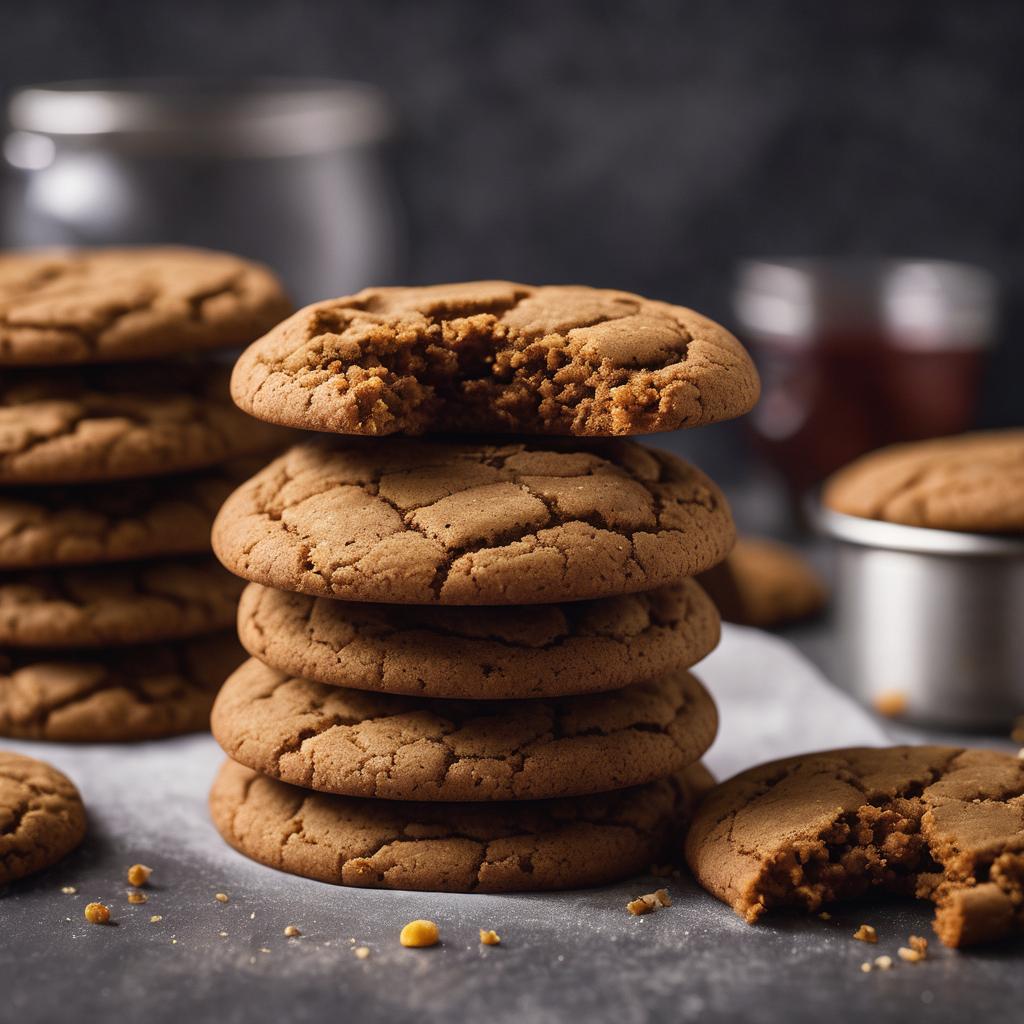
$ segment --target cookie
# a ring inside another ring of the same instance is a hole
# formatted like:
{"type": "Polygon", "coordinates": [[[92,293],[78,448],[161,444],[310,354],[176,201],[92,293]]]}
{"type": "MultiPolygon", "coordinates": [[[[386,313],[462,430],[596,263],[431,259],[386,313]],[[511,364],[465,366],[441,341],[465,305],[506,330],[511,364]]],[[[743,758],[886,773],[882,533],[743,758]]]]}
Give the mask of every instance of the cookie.
{"type": "Polygon", "coordinates": [[[701,884],[752,924],[776,907],[791,906],[814,912],[829,902],[892,893],[934,900],[937,910],[935,929],[942,942],[955,948],[1003,937],[1024,927],[1024,760],[994,751],[931,746],[874,749],[857,748],[804,755],[752,768],[717,787],[702,803],[686,841],[687,860],[701,884]]]}
{"type": "Polygon", "coordinates": [[[67,777],[47,763],[9,751],[0,750],[0,886],[44,869],[58,862],[79,845],[86,834],[86,814],[79,792],[67,777]]]}
{"type": "Polygon", "coordinates": [[[208,729],[210,711],[219,686],[244,658],[244,653],[230,631],[176,642],[98,651],[61,652],[25,650],[0,654],[0,736],[61,742],[117,742],[146,740],[208,729]]]}
{"type": "Polygon", "coordinates": [[[747,352],[724,328],[691,310],[627,293],[579,286],[535,287],[496,280],[416,288],[376,288],[306,307],[249,347],[236,365],[231,391],[240,408],[270,422],[335,433],[381,436],[396,433],[450,432],[606,436],[651,433],[718,422],[750,411],[759,396],[759,379],[747,352]]]}
{"type": "Polygon", "coordinates": [[[674,584],[720,561],[733,543],[733,525],[725,497],[707,477],[675,456],[619,440],[568,448],[555,442],[492,444],[481,442],[456,444],[383,438],[374,442],[308,442],[285,453],[235,492],[218,515],[213,532],[213,548],[227,568],[245,578],[275,588],[354,601],[412,604],[495,605],[548,603],[619,595],[674,584]]]}
{"type": "Polygon", "coordinates": [[[0,491],[0,570],[93,564],[209,551],[209,535],[216,512],[241,478],[225,469],[216,469],[197,474],[65,487],[53,486],[0,491]]]}
{"type": "Polygon", "coordinates": [[[849,515],[915,526],[967,532],[1024,533],[1024,429],[965,434],[954,437],[894,446],[863,456],[832,476],[824,487],[823,502],[829,509],[849,515]]]}
{"type": "Polygon", "coordinates": [[[211,466],[236,457],[270,452],[288,442],[288,432],[252,421],[232,405],[227,395],[227,369],[196,363],[178,363],[43,370],[4,371],[0,384],[0,484],[73,483],[167,474],[211,466]]]}
{"type": "Polygon", "coordinates": [[[740,537],[725,561],[700,575],[699,580],[713,600],[725,621],[768,629],[774,628],[812,616],[823,608],[827,600],[827,591],[821,578],[813,567],[796,549],[781,543],[760,538],[740,537]]]}
{"type": "Polygon", "coordinates": [[[718,727],[714,702],[696,679],[684,670],[609,693],[549,700],[466,702],[404,697],[344,689],[286,675],[253,659],[241,666],[225,683],[214,706],[211,725],[216,740],[233,760],[282,781],[323,792],[397,800],[464,801],[540,799],[607,791],[638,785],[671,775],[697,761],[711,745],[718,727]]]}
{"type": "Polygon", "coordinates": [[[347,602],[281,591],[250,583],[239,604],[238,629],[243,646],[256,658],[287,673],[339,686],[390,693],[473,700],[554,697],[613,690],[695,664],[717,646],[721,625],[712,601],[693,580],[640,594],[561,604],[463,609],[434,606],[403,606],[347,602]]]}
{"type": "Polygon", "coordinates": [[[0,647],[63,647],[119,645],[151,642],[198,635],[229,628],[235,619],[240,585],[209,556],[62,570],[17,572],[0,576],[0,647]]]}
{"type": "Polygon", "coordinates": [[[260,775],[229,760],[221,769],[210,794],[210,813],[221,836],[242,854],[271,867],[330,883],[373,888],[460,892],[536,891],[602,885],[642,871],[663,855],[674,835],[683,830],[692,806],[713,781],[700,763],[680,775],[635,788],[580,798],[512,803],[460,804],[369,800],[310,792],[260,775]]]}
{"type": "Polygon", "coordinates": [[[131,361],[248,344],[290,313],[290,305],[278,281],[267,268],[226,253],[174,247],[24,251],[0,254],[0,366],[131,361]]]}

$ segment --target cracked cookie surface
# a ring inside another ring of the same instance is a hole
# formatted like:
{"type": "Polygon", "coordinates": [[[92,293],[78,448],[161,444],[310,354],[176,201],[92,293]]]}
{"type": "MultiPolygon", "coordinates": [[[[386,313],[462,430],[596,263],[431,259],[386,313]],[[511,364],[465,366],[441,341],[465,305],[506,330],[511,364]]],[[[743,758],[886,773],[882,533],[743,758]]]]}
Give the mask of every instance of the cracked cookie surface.
{"type": "Polygon", "coordinates": [[[865,455],[831,476],[823,491],[823,502],[829,509],[849,515],[909,525],[967,532],[1024,533],[1024,429],[963,434],[959,436],[893,446],[865,455]]]}
{"type": "Polygon", "coordinates": [[[767,629],[774,628],[812,616],[824,608],[828,595],[825,584],[813,566],[797,549],[782,543],[761,538],[740,536],[725,561],[700,575],[699,581],[714,601],[725,621],[767,629]]]}
{"type": "Polygon", "coordinates": [[[455,444],[395,438],[368,442],[312,441],[289,450],[235,492],[220,511],[213,529],[213,548],[226,567],[246,579],[280,589],[353,601],[413,604],[491,605],[536,604],[621,595],[673,584],[722,560],[734,540],[734,528],[725,498],[713,482],[678,457],[619,440],[563,448],[555,441],[499,444],[475,443],[455,444]]]}
{"type": "Polygon", "coordinates": [[[337,686],[417,696],[474,700],[553,697],[613,690],[695,664],[716,647],[720,633],[719,617],[710,599],[693,580],[641,594],[559,604],[462,609],[439,606],[403,606],[349,602],[292,593],[249,583],[239,604],[238,625],[240,641],[255,658],[285,672],[337,686]]]}
{"type": "Polygon", "coordinates": [[[374,435],[434,432],[478,432],[602,436],[650,433],[717,422],[749,412],[758,398],[760,382],[748,354],[728,331],[694,311],[623,292],[576,286],[533,287],[496,280],[413,288],[375,288],[304,308],[248,348],[236,365],[231,392],[242,409],[270,422],[336,433],[374,435]]]}
{"type": "Polygon", "coordinates": [[[26,571],[0,575],[0,645],[63,647],[135,644],[193,636],[230,628],[235,618],[241,584],[210,557],[204,557],[43,571],[26,571]]]}
{"type": "Polygon", "coordinates": [[[60,742],[132,742],[207,730],[212,703],[224,679],[244,660],[245,654],[230,631],[168,644],[156,644],[95,651],[62,652],[25,650],[0,654],[0,736],[60,742]]]}
{"type": "Polygon", "coordinates": [[[703,756],[718,730],[715,705],[701,684],[684,669],[610,693],[545,700],[472,702],[402,697],[340,688],[289,676],[251,659],[229,677],[217,699],[210,722],[214,736],[231,759],[279,780],[322,792],[396,800],[467,801],[540,799],[609,791],[638,785],[677,773],[703,756]]]}
{"type": "Polygon", "coordinates": [[[79,792],[67,777],[47,763],[8,751],[0,751],[0,886],[54,865],[80,844],[86,833],[86,814],[79,792]]]}
{"type": "Polygon", "coordinates": [[[998,939],[1024,929],[1024,760],[998,751],[931,746],[834,750],[781,760],[746,771],[715,788],[700,807],[686,841],[687,860],[701,884],[752,924],[775,907],[794,906],[815,913],[825,903],[888,892],[929,899],[936,904],[935,930],[944,944],[955,947],[998,939]]]}
{"type": "Polygon", "coordinates": [[[559,800],[471,804],[369,800],[310,792],[261,775],[228,760],[213,783],[209,805],[215,826],[229,844],[252,859],[287,872],[337,884],[362,887],[453,892],[535,891],[606,884],[647,869],[685,827],[692,806],[713,781],[701,763],[676,777],[613,793],[559,800]]]}
{"type": "Polygon", "coordinates": [[[186,476],[175,476],[66,487],[50,486],[0,491],[0,570],[93,564],[179,554],[196,554],[210,550],[209,534],[216,512],[242,477],[224,468],[186,476]]]}
{"type": "Polygon", "coordinates": [[[64,484],[166,474],[208,467],[237,457],[271,452],[289,441],[289,432],[251,420],[233,405],[227,395],[227,370],[219,366],[185,362],[62,369],[4,371],[0,385],[0,484],[64,484]]]}
{"type": "Polygon", "coordinates": [[[38,250],[0,254],[0,365],[65,365],[71,363],[129,361],[174,355],[214,348],[246,345],[288,314],[291,307],[278,281],[267,268],[226,253],[174,247],[127,249],[38,250]]]}

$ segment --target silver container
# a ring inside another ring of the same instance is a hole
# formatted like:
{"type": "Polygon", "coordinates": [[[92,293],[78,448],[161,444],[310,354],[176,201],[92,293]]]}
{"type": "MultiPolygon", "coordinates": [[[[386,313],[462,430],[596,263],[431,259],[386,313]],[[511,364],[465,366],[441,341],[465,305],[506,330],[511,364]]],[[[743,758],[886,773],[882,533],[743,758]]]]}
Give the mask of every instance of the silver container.
{"type": "Polygon", "coordinates": [[[891,524],[818,509],[818,528],[834,540],[837,551],[835,609],[838,637],[840,682],[864,701],[888,713],[922,723],[951,728],[1003,728],[1024,711],[1024,538],[963,533],[891,524]]]}

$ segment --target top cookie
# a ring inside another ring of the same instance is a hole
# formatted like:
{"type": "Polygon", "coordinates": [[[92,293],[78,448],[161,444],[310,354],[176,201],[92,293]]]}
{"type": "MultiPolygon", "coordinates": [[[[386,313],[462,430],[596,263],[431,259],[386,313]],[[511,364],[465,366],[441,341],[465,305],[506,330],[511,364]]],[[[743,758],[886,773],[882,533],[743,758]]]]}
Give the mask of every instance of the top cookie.
{"type": "Polygon", "coordinates": [[[80,843],[86,833],[86,815],[78,790],[65,775],[46,763],[8,751],[0,751],[0,886],[56,863],[80,843]]]}
{"type": "Polygon", "coordinates": [[[499,605],[538,604],[613,596],[674,584],[722,560],[734,540],[734,529],[725,497],[707,477],[677,457],[621,440],[563,446],[557,442],[493,444],[386,439],[373,442],[308,442],[289,450],[236,491],[223,506],[213,526],[213,549],[226,567],[246,579],[279,589],[346,600],[401,604],[499,605]]]}
{"type": "Polygon", "coordinates": [[[932,899],[937,905],[936,929],[944,944],[960,946],[998,937],[1024,926],[1024,760],[996,751],[931,746],[848,749],[796,756],[750,769],[720,785],[703,802],[686,840],[687,859],[699,882],[752,923],[773,907],[795,906],[816,912],[823,903],[881,893],[898,893],[932,899]]]}
{"type": "Polygon", "coordinates": [[[435,432],[485,432],[593,436],[631,435],[694,427],[736,417],[752,409],[759,394],[759,379],[747,352],[728,331],[694,311],[623,292],[576,286],[537,287],[501,281],[481,281],[416,288],[377,288],[311,305],[292,316],[246,350],[235,367],[231,394],[242,409],[270,422],[335,433],[370,435],[435,432]]]}
{"type": "Polygon", "coordinates": [[[174,247],[32,251],[0,254],[0,365],[47,365],[138,360],[208,349],[246,345],[287,314],[292,309],[278,281],[267,268],[226,253],[174,247]]]}
{"type": "Polygon", "coordinates": [[[895,446],[865,455],[830,477],[822,497],[827,508],[850,515],[922,527],[971,532],[1024,533],[1024,429],[977,433],[895,446]]]}

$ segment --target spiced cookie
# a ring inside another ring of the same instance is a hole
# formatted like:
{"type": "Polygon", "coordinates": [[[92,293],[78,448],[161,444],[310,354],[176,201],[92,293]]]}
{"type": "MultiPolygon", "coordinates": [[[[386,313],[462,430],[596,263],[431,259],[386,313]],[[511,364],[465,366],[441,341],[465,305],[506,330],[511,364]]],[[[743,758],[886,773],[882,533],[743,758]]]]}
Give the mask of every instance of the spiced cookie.
{"type": "Polygon", "coordinates": [[[171,364],[147,364],[26,371],[4,371],[0,385],[0,484],[58,483],[63,484],[165,474],[211,466],[236,457],[271,452],[288,442],[288,432],[252,421],[231,404],[227,394],[227,371],[220,367],[184,362],[171,364]]]}
{"type": "Polygon", "coordinates": [[[769,629],[804,619],[819,612],[827,601],[827,591],[823,581],[811,564],[794,548],[778,542],[752,537],[740,537],[725,561],[700,575],[699,580],[717,606],[724,620],[735,623],[769,629]]]}
{"type": "Polygon", "coordinates": [[[279,282],[265,267],[226,253],[174,247],[123,249],[40,250],[0,253],[0,365],[65,365],[71,363],[131,361],[248,344],[291,311],[279,282]]]}
{"type": "Polygon", "coordinates": [[[235,620],[240,584],[210,557],[184,559],[59,570],[11,573],[0,577],[0,647],[62,647],[119,645],[150,642],[198,635],[229,628],[235,620]]]}
{"type": "Polygon", "coordinates": [[[576,286],[536,287],[497,280],[414,288],[376,288],[306,307],[249,347],[236,364],[231,391],[240,407],[260,418],[280,424],[337,433],[375,435],[440,431],[603,436],[639,434],[699,426],[742,415],[753,407],[759,394],[759,379],[747,352],[725,329],[694,311],[623,292],[576,286]]]}
{"type": "Polygon", "coordinates": [[[965,434],[960,436],[893,446],[861,457],[829,478],[822,497],[827,507],[844,514],[916,526],[969,532],[1024,533],[1024,429],[965,434]]]}
{"type": "Polygon", "coordinates": [[[223,680],[245,657],[233,634],[227,632],[177,642],[97,651],[54,652],[25,650],[0,654],[0,736],[62,742],[114,742],[137,741],[207,730],[212,703],[223,680]]]}
{"type": "Polygon", "coordinates": [[[313,793],[258,774],[229,760],[221,769],[210,794],[210,815],[224,839],[243,854],[271,867],[331,883],[362,887],[455,892],[533,891],[601,885],[644,870],[664,853],[673,835],[683,830],[692,806],[713,781],[701,763],[678,776],[614,793],[562,800],[472,804],[380,801],[313,793]]]}
{"type": "Polygon", "coordinates": [[[676,583],[722,560],[733,542],[733,525],[725,497],[707,477],[677,457],[620,440],[567,448],[555,442],[492,444],[477,442],[457,444],[383,438],[374,442],[309,442],[289,450],[235,492],[220,511],[213,529],[213,548],[226,567],[244,578],[280,589],[347,600],[389,603],[483,605],[536,604],[620,595],[676,583]]]}
{"type": "Polygon", "coordinates": [[[241,479],[237,474],[222,468],[197,474],[64,487],[52,486],[0,491],[0,570],[91,564],[209,551],[209,532],[217,510],[241,479]]]}
{"type": "Polygon", "coordinates": [[[476,801],[538,799],[607,791],[638,785],[676,773],[699,759],[711,744],[718,728],[715,705],[701,684],[685,670],[609,693],[549,700],[468,702],[413,698],[344,689],[286,675],[253,659],[243,665],[227,680],[216,701],[210,725],[216,739],[231,758],[259,772],[299,786],[344,795],[403,800],[476,801]]]}
{"type": "Polygon", "coordinates": [[[944,944],[956,947],[1001,938],[1024,927],[1024,760],[994,751],[928,746],[877,749],[855,748],[804,755],[753,768],[716,787],[701,805],[686,841],[687,859],[699,882],[752,924],[775,907],[793,906],[814,912],[826,903],[880,893],[914,895],[936,902],[935,930],[944,944]]]}
{"type": "Polygon", "coordinates": [[[13,752],[0,750],[0,886],[47,868],[58,862],[79,845],[86,833],[86,814],[79,792],[66,776],[48,764],[13,752]]]}
{"type": "Polygon", "coordinates": [[[695,664],[717,646],[721,625],[712,601],[693,580],[639,594],[560,604],[463,609],[439,606],[402,606],[348,602],[280,591],[254,584],[248,585],[239,604],[238,629],[243,646],[259,660],[287,673],[338,686],[398,694],[475,700],[553,697],[613,690],[695,664]]]}

